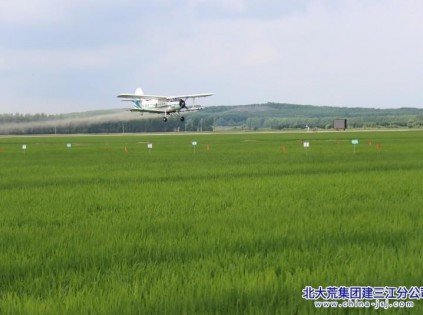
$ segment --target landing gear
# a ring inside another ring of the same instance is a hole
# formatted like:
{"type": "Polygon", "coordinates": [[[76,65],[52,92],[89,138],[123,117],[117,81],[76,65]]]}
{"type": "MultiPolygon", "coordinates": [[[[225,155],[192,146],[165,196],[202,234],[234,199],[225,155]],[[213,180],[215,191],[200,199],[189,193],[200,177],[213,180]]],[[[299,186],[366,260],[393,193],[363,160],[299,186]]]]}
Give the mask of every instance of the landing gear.
{"type": "MultiPolygon", "coordinates": [[[[163,122],[167,122],[168,120],[167,116],[165,116],[162,118],[163,122]]],[[[184,122],[185,120],[184,116],[180,116],[179,118],[181,122],[184,122]]]]}

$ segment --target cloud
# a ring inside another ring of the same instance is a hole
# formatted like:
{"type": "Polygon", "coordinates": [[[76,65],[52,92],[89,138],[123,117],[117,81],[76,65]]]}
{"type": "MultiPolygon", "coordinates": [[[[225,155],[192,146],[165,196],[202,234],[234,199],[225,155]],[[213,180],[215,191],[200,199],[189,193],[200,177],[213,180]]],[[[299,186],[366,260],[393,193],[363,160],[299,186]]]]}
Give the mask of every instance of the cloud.
{"type": "MultiPolygon", "coordinates": [[[[0,51],[0,69],[4,71],[10,70],[21,71],[25,70],[30,71],[38,70],[51,71],[54,69],[55,72],[71,69],[76,70],[81,70],[89,68],[96,68],[101,67],[107,64],[109,58],[99,50],[93,49],[55,50],[46,49],[38,49],[30,51],[24,50],[16,50],[0,51]]],[[[111,54],[109,50],[107,54],[111,54]]]]}
{"type": "Polygon", "coordinates": [[[89,15],[95,19],[99,15],[118,13],[123,13],[122,8],[127,8],[126,13],[131,13],[131,9],[137,6],[140,2],[128,0],[122,0],[118,2],[114,2],[98,0],[92,0],[88,1],[80,0],[67,1],[57,0],[2,0],[0,3],[0,24],[11,24],[19,26],[25,25],[30,26],[62,25],[70,22],[74,22],[76,18],[83,16],[89,15]]]}
{"type": "MultiPolygon", "coordinates": [[[[26,0],[4,0],[0,2],[0,18],[1,24],[11,23],[12,24],[29,24],[50,23],[54,20],[60,18],[60,16],[57,12],[53,12],[54,5],[48,5],[48,1],[42,0],[24,1],[26,0]]],[[[60,3],[59,1],[55,4],[59,4],[60,9],[60,3]]]]}
{"type": "Polygon", "coordinates": [[[263,20],[283,18],[295,14],[302,14],[313,1],[307,0],[287,0],[283,1],[265,0],[232,0],[228,1],[218,0],[191,0],[189,3],[191,9],[199,16],[204,19],[255,19],[263,20]]]}

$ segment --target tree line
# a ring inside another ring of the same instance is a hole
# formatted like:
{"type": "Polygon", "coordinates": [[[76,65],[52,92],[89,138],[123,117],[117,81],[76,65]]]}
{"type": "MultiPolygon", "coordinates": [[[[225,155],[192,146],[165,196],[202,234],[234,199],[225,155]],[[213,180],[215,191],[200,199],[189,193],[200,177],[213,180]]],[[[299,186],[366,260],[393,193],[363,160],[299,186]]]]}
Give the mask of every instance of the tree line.
{"type": "Polygon", "coordinates": [[[96,122],[95,119],[81,123],[75,118],[92,117],[103,114],[107,111],[53,115],[43,114],[0,114],[0,134],[64,134],[87,133],[127,133],[193,131],[211,131],[221,128],[230,128],[248,130],[254,130],[269,129],[274,130],[311,128],[316,129],[333,129],[333,119],[347,119],[349,128],[421,128],[423,124],[423,109],[411,108],[389,109],[359,108],[341,108],[337,107],[268,103],[263,104],[236,106],[217,106],[209,107],[205,110],[187,115],[185,122],[181,122],[177,117],[169,119],[165,124],[160,115],[149,118],[138,118],[135,114],[133,120],[123,121],[108,121],[96,122]]]}

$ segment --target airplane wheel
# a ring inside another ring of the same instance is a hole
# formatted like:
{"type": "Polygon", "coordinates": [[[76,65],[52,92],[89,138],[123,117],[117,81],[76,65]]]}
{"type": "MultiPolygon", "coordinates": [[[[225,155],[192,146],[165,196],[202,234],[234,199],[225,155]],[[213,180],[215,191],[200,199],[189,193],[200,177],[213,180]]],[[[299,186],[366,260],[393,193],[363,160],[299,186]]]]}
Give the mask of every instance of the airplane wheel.
{"type": "Polygon", "coordinates": [[[185,119],[182,115],[180,118],[180,122],[181,120],[183,122],[185,119]]]}
{"type": "Polygon", "coordinates": [[[163,122],[167,122],[168,118],[167,120],[167,117],[163,117],[163,122]]]}

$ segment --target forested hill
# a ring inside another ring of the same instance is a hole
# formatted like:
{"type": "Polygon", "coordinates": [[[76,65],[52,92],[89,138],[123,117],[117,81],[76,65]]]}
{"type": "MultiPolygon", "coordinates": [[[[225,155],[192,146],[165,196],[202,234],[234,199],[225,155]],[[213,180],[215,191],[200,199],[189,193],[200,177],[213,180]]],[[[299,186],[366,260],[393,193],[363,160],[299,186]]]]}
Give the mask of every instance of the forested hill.
{"type": "Polygon", "coordinates": [[[163,123],[161,115],[141,115],[117,109],[55,115],[39,114],[0,114],[0,134],[34,134],[57,133],[105,133],[138,132],[160,132],[180,130],[193,131],[201,130],[208,131],[220,128],[231,128],[255,130],[266,129],[276,129],[303,128],[307,127],[321,129],[332,129],[334,119],[348,119],[348,128],[376,128],[380,127],[389,128],[419,128],[423,126],[423,109],[411,108],[387,109],[339,107],[271,103],[261,104],[234,106],[210,106],[199,112],[191,113],[186,116],[186,122],[182,123],[175,117],[170,118],[167,123],[163,123]]]}
{"type": "Polygon", "coordinates": [[[230,112],[244,112],[252,114],[254,116],[267,116],[276,114],[277,116],[286,117],[309,117],[313,118],[318,117],[353,117],[376,116],[392,116],[415,115],[423,115],[423,109],[413,108],[383,109],[352,107],[342,107],[322,106],[273,103],[268,103],[266,104],[259,104],[235,106],[218,106],[208,107],[207,111],[211,113],[224,114],[230,112]]]}
{"type": "Polygon", "coordinates": [[[216,126],[242,126],[249,129],[272,128],[270,129],[302,128],[306,125],[315,128],[331,128],[334,119],[347,119],[349,127],[353,128],[400,127],[417,128],[423,125],[423,109],[411,108],[387,109],[338,107],[271,103],[263,104],[236,106],[221,106],[211,107],[204,111],[196,114],[199,118],[206,119],[212,117],[216,126]]]}

